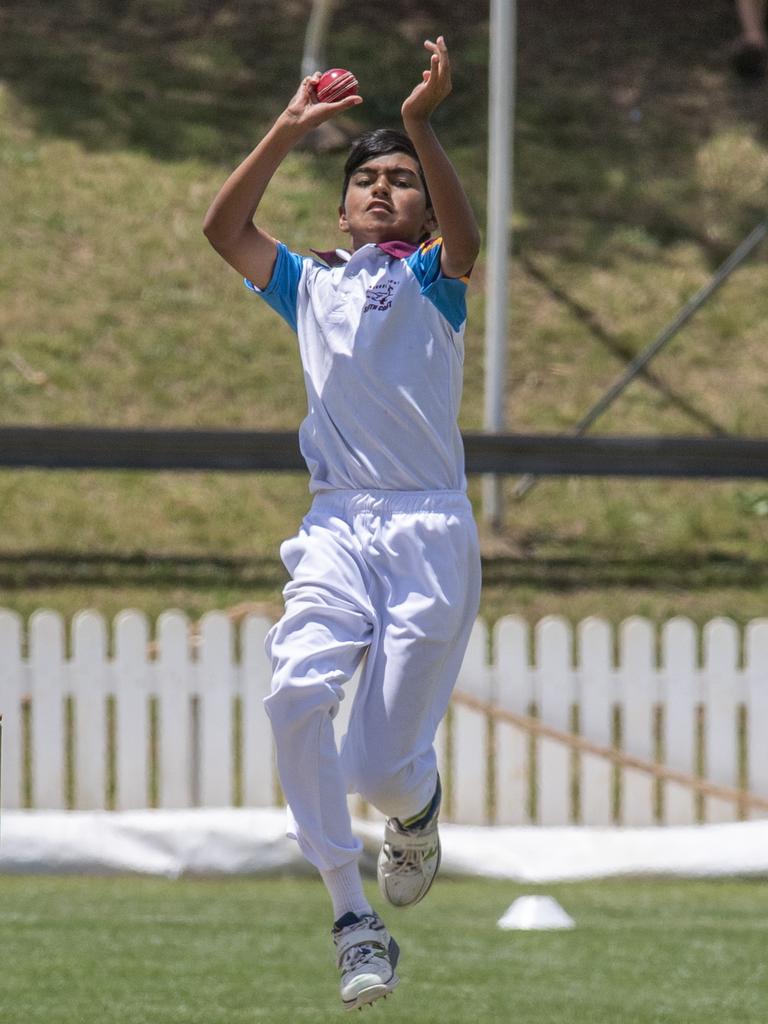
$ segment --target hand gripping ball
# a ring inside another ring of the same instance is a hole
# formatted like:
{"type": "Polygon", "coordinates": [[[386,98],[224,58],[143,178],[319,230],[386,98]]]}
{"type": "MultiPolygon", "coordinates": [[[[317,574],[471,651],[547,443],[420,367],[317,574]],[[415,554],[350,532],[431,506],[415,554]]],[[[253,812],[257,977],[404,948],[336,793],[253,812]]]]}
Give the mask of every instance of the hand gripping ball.
{"type": "Polygon", "coordinates": [[[358,90],[358,81],[352,73],[344,69],[334,68],[323,73],[316,85],[316,94],[319,102],[337,102],[347,97],[357,94],[358,90]]]}

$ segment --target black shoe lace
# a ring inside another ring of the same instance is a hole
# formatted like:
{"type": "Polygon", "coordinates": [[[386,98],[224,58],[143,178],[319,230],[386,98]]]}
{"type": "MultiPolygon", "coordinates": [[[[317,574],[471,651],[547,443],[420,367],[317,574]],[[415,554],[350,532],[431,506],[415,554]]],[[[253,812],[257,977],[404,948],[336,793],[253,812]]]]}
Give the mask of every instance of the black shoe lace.
{"type": "Polygon", "coordinates": [[[383,946],[357,945],[349,948],[342,956],[341,963],[341,968],[345,973],[354,969],[363,964],[368,963],[378,956],[379,957],[385,956],[386,952],[383,946]]]}
{"type": "Polygon", "coordinates": [[[416,849],[395,849],[391,848],[388,850],[389,860],[396,871],[411,871],[420,869],[424,856],[423,851],[416,849]]]}

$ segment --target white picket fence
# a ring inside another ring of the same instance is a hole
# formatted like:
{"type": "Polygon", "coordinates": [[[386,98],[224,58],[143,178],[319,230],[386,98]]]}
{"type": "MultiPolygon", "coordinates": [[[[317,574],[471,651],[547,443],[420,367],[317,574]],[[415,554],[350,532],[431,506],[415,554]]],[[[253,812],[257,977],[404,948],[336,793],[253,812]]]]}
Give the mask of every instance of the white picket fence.
{"type": "MultiPolygon", "coordinates": [[[[60,616],[47,610],[32,614],[26,628],[16,613],[0,610],[0,712],[3,716],[1,797],[3,807],[108,809],[273,805],[280,802],[269,725],[261,703],[269,688],[269,666],[263,648],[269,621],[252,615],[236,626],[223,611],[206,614],[194,637],[183,614],[170,610],[159,617],[152,637],[146,617],[133,610],[117,615],[111,634],[102,616],[90,611],[77,614],[68,629],[60,616]]],[[[490,636],[482,620],[476,623],[457,690],[511,712],[533,715],[546,724],[694,776],[704,775],[710,782],[768,798],[768,620],[755,620],[741,630],[728,619],[714,619],[700,632],[685,618],[670,619],[658,632],[643,618],[629,618],[615,631],[601,619],[589,618],[573,629],[564,620],[549,616],[531,630],[521,618],[503,617],[490,636]]],[[[462,823],[640,825],[730,821],[759,814],[742,802],[698,794],[680,783],[664,781],[547,738],[536,738],[520,727],[455,702],[436,739],[446,793],[445,818],[462,823]]],[[[352,701],[346,698],[336,724],[342,733],[352,701]]]]}

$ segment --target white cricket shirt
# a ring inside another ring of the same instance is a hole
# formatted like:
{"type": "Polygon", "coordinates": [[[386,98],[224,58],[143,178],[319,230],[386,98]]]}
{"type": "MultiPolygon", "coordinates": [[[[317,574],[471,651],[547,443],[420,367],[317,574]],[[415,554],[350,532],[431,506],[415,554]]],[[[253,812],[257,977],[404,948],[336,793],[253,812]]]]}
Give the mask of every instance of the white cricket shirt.
{"type": "Polygon", "coordinates": [[[465,490],[464,451],[457,421],[461,399],[467,279],[446,278],[440,270],[441,238],[416,247],[399,242],[366,245],[351,254],[338,249],[335,254],[322,254],[328,262],[300,256],[279,242],[276,263],[268,285],[262,291],[246,278],[245,284],[264,298],[297,332],[309,407],[299,432],[300,447],[310,473],[310,490],[465,490]]]}

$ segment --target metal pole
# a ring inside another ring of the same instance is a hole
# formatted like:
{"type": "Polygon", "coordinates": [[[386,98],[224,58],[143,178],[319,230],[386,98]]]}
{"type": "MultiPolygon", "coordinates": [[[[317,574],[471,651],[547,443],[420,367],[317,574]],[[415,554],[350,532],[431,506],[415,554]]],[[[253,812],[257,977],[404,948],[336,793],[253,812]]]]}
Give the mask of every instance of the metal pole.
{"type": "MultiPolygon", "coordinates": [[[[486,291],[484,427],[487,432],[500,433],[504,427],[505,369],[508,285],[508,260],[511,240],[510,217],[513,171],[513,126],[516,31],[516,0],[491,0],[490,23],[487,226],[487,282],[486,291]]],[[[483,517],[495,530],[500,527],[503,516],[502,477],[485,474],[482,484],[483,517]]]]}
{"type": "Polygon", "coordinates": [[[303,79],[318,70],[323,70],[325,65],[325,58],[324,54],[326,33],[333,11],[335,0],[313,0],[312,8],[306,30],[301,66],[301,75],[303,79]]]}
{"type": "MultiPolygon", "coordinates": [[[[668,343],[744,261],[768,234],[768,218],[757,225],[721,265],[706,285],[686,303],[672,322],[644,349],[630,362],[624,372],[580,420],[568,431],[568,435],[581,436],[607,410],[631,382],[668,343]]],[[[521,478],[514,490],[514,496],[521,499],[534,485],[537,479],[534,475],[528,474],[521,478]]]]}

